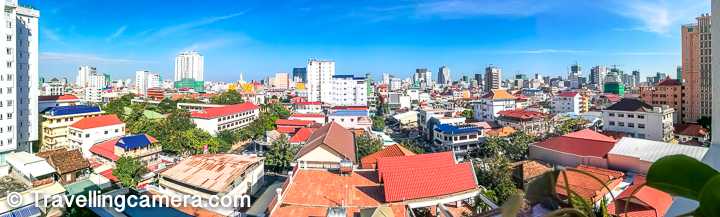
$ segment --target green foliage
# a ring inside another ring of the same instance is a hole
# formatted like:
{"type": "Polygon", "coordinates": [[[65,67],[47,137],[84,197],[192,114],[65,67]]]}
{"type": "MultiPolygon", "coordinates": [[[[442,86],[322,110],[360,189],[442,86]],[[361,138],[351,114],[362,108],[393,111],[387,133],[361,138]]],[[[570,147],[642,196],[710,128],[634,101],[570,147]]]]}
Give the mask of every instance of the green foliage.
{"type": "Polygon", "coordinates": [[[375,130],[380,131],[384,131],[385,125],[385,120],[383,116],[378,116],[376,115],[371,118],[372,120],[372,129],[375,130]]]}
{"type": "Polygon", "coordinates": [[[290,144],[286,135],[282,133],[270,146],[268,151],[265,154],[265,164],[273,167],[275,171],[281,171],[286,169],[290,167],[290,164],[300,149],[300,147],[297,147],[290,144]]]}
{"type": "Polygon", "coordinates": [[[132,94],[127,94],[115,100],[113,100],[102,106],[101,106],[106,115],[113,114],[118,115],[116,116],[120,117],[124,116],[124,107],[129,106],[131,105],[131,101],[134,97],[134,95],[132,94]]]}
{"type": "Polygon", "coordinates": [[[561,136],[582,129],[584,125],[587,121],[581,117],[574,118],[570,118],[569,115],[558,116],[558,123],[553,123],[553,121],[548,121],[545,128],[549,130],[546,134],[547,138],[553,138],[561,136]]]}
{"type": "Polygon", "coordinates": [[[358,147],[358,158],[362,158],[369,155],[381,150],[382,150],[383,144],[380,140],[374,139],[372,139],[368,134],[364,134],[362,135],[358,135],[355,137],[356,143],[358,147]]]}
{"type": "Polygon", "coordinates": [[[276,95],[274,95],[270,98],[273,99],[278,99],[278,96],[276,95]]]}
{"type": "Polygon", "coordinates": [[[112,174],[117,177],[124,186],[128,186],[133,187],[137,186],[137,185],[140,180],[141,176],[148,172],[147,166],[135,159],[128,156],[124,156],[119,158],[116,162],[116,169],[112,171],[112,174]]]}
{"type": "Polygon", "coordinates": [[[505,138],[493,135],[487,135],[485,139],[486,139],[480,146],[480,150],[485,157],[490,157],[499,156],[503,149],[503,147],[505,147],[509,146],[509,141],[505,138]]]}
{"type": "Polygon", "coordinates": [[[476,175],[478,180],[479,185],[484,186],[488,189],[491,190],[496,194],[498,202],[501,203],[517,192],[512,176],[513,169],[509,160],[501,156],[489,158],[484,158],[479,161],[474,162],[476,175]]]}
{"type": "Polygon", "coordinates": [[[474,117],[474,110],[472,110],[468,109],[470,110],[465,110],[461,113],[461,117],[462,116],[468,119],[473,119],[474,117]]]}
{"type": "Polygon", "coordinates": [[[290,111],[287,109],[282,104],[275,102],[274,102],[267,105],[267,112],[268,116],[273,117],[278,117],[275,119],[288,119],[291,115],[290,111]]]}
{"type": "Polygon", "coordinates": [[[679,196],[698,201],[700,200],[700,196],[707,184],[712,179],[716,177],[720,177],[720,173],[711,167],[693,158],[683,155],[674,155],[661,158],[650,166],[646,180],[647,185],[672,195],[679,196]]]}
{"type": "Polygon", "coordinates": [[[526,160],[529,153],[529,144],[534,142],[538,139],[535,136],[524,130],[520,130],[512,133],[506,137],[508,142],[503,144],[507,146],[501,147],[503,151],[505,156],[514,161],[526,160]]]}
{"type": "Polygon", "coordinates": [[[408,141],[404,143],[402,141],[399,145],[404,147],[409,150],[415,154],[424,154],[425,152],[425,150],[419,146],[418,146],[416,142],[412,140],[408,140],[408,141]]]}
{"type": "Polygon", "coordinates": [[[204,149],[203,147],[208,144],[208,153],[218,153],[218,143],[212,135],[199,128],[194,128],[184,132],[184,135],[187,139],[188,145],[187,149],[195,154],[202,154],[204,149]]]}
{"type": "Polygon", "coordinates": [[[176,110],[168,115],[168,117],[159,121],[158,126],[148,133],[151,136],[157,139],[163,147],[163,150],[172,152],[186,156],[190,155],[193,151],[189,146],[188,138],[185,136],[185,132],[196,127],[196,125],[192,120],[190,114],[187,110],[176,110]]]}
{"type": "Polygon", "coordinates": [[[179,102],[172,100],[168,99],[164,99],[155,107],[154,111],[162,114],[166,114],[174,112],[176,109],[177,111],[177,103],[179,102]]]}
{"type": "Polygon", "coordinates": [[[245,102],[241,95],[238,91],[234,90],[229,90],[223,92],[217,96],[213,97],[210,101],[214,104],[229,105],[240,104],[245,102]]]}

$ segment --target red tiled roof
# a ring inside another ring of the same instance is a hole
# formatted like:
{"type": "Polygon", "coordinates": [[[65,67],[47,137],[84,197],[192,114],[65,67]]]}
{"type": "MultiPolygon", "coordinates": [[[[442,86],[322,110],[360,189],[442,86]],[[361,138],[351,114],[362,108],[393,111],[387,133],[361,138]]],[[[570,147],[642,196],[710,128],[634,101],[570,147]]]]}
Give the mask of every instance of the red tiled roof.
{"type": "Polygon", "coordinates": [[[278,126],[277,128],[277,132],[284,133],[292,134],[297,132],[300,128],[299,127],[287,126],[278,126]]]}
{"type": "Polygon", "coordinates": [[[455,165],[454,154],[451,152],[441,152],[439,153],[434,153],[417,155],[405,156],[387,157],[383,157],[377,158],[377,163],[379,180],[382,181],[385,174],[397,171],[412,169],[418,169],[449,165],[455,165]]]}
{"type": "Polygon", "coordinates": [[[393,145],[388,147],[367,156],[361,159],[362,167],[364,169],[376,169],[377,159],[383,157],[406,156],[416,155],[411,151],[398,144],[393,145]]]}
{"type": "Polygon", "coordinates": [[[295,160],[303,156],[312,150],[319,147],[323,144],[327,145],[330,148],[348,158],[354,162],[357,162],[356,155],[356,150],[354,142],[354,136],[351,132],[335,122],[331,122],[319,128],[309,137],[305,146],[297,154],[294,159],[295,160]]]}
{"type": "Polygon", "coordinates": [[[322,105],[322,102],[296,102],[295,105],[322,105]]]}
{"type": "Polygon", "coordinates": [[[654,84],[654,86],[677,86],[682,85],[682,84],[679,79],[671,79],[667,78],[669,79],[663,79],[658,82],[659,83],[654,84]]]}
{"type": "Polygon", "coordinates": [[[556,96],[558,97],[574,97],[578,95],[580,93],[574,92],[565,92],[559,95],[556,96]]]}
{"type": "Polygon", "coordinates": [[[341,176],[334,172],[323,170],[314,170],[298,169],[291,185],[285,191],[286,195],[282,202],[286,203],[319,206],[336,206],[344,200],[348,206],[377,206],[384,202],[385,197],[382,184],[378,182],[376,171],[355,171],[349,176],[341,176]],[[346,200],[345,187],[347,185],[347,198],[346,200]]]}
{"type": "MultiPolygon", "coordinates": [[[[637,190],[633,196],[634,199],[630,202],[628,216],[631,217],[662,217],[666,212],[673,201],[674,197],[668,194],[648,186],[642,186],[642,189],[637,190]]],[[[633,184],[628,187],[616,198],[619,202],[620,206],[616,207],[615,203],[610,204],[607,209],[608,213],[615,215],[624,216],[624,210],[625,204],[631,193],[642,184],[645,183],[646,176],[637,174],[635,177],[633,184]]]]}
{"type": "Polygon", "coordinates": [[[378,88],[386,88],[389,86],[386,84],[382,84],[384,85],[379,85],[378,88]]]}
{"type": "Polygon", "coordinates": [[[114,150],[115,152],[115,145],[120,138],[116,138],[90,147],[89,151],[97,154],[115,161],[119,159],[119,157],[115,155],[114,150]]]}
{"type": "MultiPolygon", "coordinates": [[[[570,189],[587,198],[594,202],[607,192],[602,183],[597,182],[594,178],[578,172],[570,171],[566,172],[570,189]]],[[[625,174],[621,172],[583,165],[579,165],[576,169],[589,173],[598,178],[611,189],[615,188],[620,182],[625,174]]],[[[567,195],[565,188],[565,180],[561,173],[558,177],[557,181],[556,190],[557,193],[563,195],[567,195]]]]}
{"type": "Polygon", "coordinates": [[[522,110],[507,110],[503,111],[499,111],[498,114],[517,118],[526,119],[541,118],[548,117],[548,115],[538,112],[522,110]]]}
{"type": "Polygon", "coordinates": [[[38,101],[48,101],[65,100],[78,100],[80,99],[73,95],[57,95],[53,96],[38,96],[38,101]]]}
{"type": "Polygon", "coordinates": [[[708,134],[707,133],[703,128],[701,125],[693,124],[675,124],[674,127],[675,128],[674,133],[676,135],[681,135],[695,137],[704,137],[708,134]]]}
{"type": "Polygon", "coordinates": [[[119,179],[111,173],[115,169],[110,169],[108,170],[107,170],[100,172],[100,176],[101,175],[107,178],[113,182],[119,182],[119,179]]]}
{"type": "Polygon", "coordinates": [[[293,120],[281,119],[277,119],[274,123],[278,126],[307,126],[313,123],[315,121],[305,120],[293,120]]]}
{"type": "Polygon", "coordinates": [[[470,162],[465,163],[446,165],[428,168],[419,168],[411,166],[405,169],[386,173],[384,178],[385,188],[385,201],[390,202],[440,196],[477,188],[472,168],[470,162]]]}
{"type": "Polygon", "coordinates": [[[611,101],[612,102],[616,102],[623,98],[616,94],[606,94],[604,95],[600,95],[601,98],[604,97],[611,101]]]}
{"type": "MultiPolygon", "coordinates": [[[[320,207],[316,206],[304,206],[298,205],[282,204],[273,212],[273,216],[294,216],[303,217],[307,216],[316,217],[326,216],[328,208],[327,206],[320,207]]],[[[401,217],[407,213],[402,205],[396,205],[394,206],[390,206],[393,215],[397,217],[401,217]]],[[[353,217],[357,216],[361,216],[361,208],[353,208],[345,207],[346,211],[348,215],[353,217]]]]}
{"type": "Polygon", "coordinates": [[[296,118],[323,118],[326,116],[323,114],[294,114],[290,116],[296,118]]]}
{"type": "Polygon", "coordinates": [[[260,108],[256,105],[248,102],[246,103],[231,105],[220,107],[206,108],[201,111],[195,111],[191,112],[191,116],[194,117],[209,118],[213,118],[233,114],[247,111],[260,108]]]}
{"type": "Polygon", "coordinates": [[[251,83],[251,85],[262,85],[262,84],[258,82],[255,82],[251,83]]]}
{"type": "Polygon", "coordinates": [[[495,89],[497,90],[492,90],[489,92],[480,97],[480,98],[493,99],[500,99],[509,98],[507,99],[515,98],[515,97],[511,95],[505,90],[499,89],[495,89]]]}
{"type": "Polygon", "coordinates": [[[312,128],[304,127],[299,129],[295,134],[289,141],[291,143],[298,143],[305,142],[316,129],[317,128],[312,128]]]}
{"type": "Polygon", "coordinates": [[[83,130],[93,128],[108,126],[114,125],[123,124],[114,113],[110,115],[105,115],[92,117],[84,118],[69,126],[71,127],[83,130]]]}
{"type": "Polygon", "coordinates": [[[513,133],[517,131],[513,128],[508,126],[498,129],[492,129],[485,131],[486,134],[491,135],[502,137],[508,136],[508,135],[513,133]]]}
{"type": "Polygon", "coordinates": [[[613,148],[616,142],[614,139],[588,129],[575,132],[540,142],[532,145],[536,146],[571,154],[582,156],[606,157],[608,152],[613,148]]]}

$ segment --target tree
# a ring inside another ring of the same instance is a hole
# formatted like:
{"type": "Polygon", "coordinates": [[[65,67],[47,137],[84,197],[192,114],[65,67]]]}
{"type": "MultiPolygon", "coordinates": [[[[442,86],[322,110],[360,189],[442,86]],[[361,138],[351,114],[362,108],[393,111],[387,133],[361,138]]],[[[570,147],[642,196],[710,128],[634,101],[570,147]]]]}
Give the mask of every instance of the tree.
{"type": "Polygon", "coordinates": [[[503,150],[503,148],[509,146],[509,141],[505,138],[493,135],[487,135],[486,138],[485,142],[483,142],[480,146],[480,150],[482,154],[482,156],[487,157],[492,157],[499,156],[500,154],[503,150]]]}
{"type": "Polygon", "coordinates": [[[508,159],[501,156],[490,158],[484,158],[474,163],[476,175],[479,185],[483,186],[492,191],[496,194],[498,202],[501,204],[510,196],[520,191],[515,186],[512,176],[513,169],[508,159]]]}
{"type": "Polygon", "coordinates": [[[415,154],[424,154],[425,152],[426,151],[422,148],[418,146],[416,142],[412,140],[408,140],[407,143],[405,143],[401,142],[399,145],[404,147],[409,150],[415,154]]]}
{"type": "Polygon", "coordinates": [[[468,119],[473,119],[474,117],[474,111],[469,109],[468,110],[464,110],[461,114],[461,116],[462,116],[468,119]]]}
{"type": "Polygon", "coordinates": [[[208,146],[207,153],[218,153],[218,143],[213,136],[201,129],[197,128],[194,128],[186,131],[184,136],[188,139],[188,145],[187,149],[195,154],[203,154],[204,146],[208,146]]]}
{"type": "Polygon", "coordinates": [[[368,134],[364,134],[362,135],[358,135],[355,137],[356,143],[358,147],[358,157],[361,158],[365,157],[378,151],[382,150],[383,146],[383,144],[380,140],[374,139],[372,139],[368,134]]]}
{"type": "Polygon", "coordinates": [[[196,125],[190,117],[190,113],[186,110],[176,110],[168,115],[168,117],[159,121],[158,126],[148,133],[151,136],[157,139],[161,144],[164,150],[187,156],[193,152],[188,147],[188,139],[185,135],[185,131],[196,128],[196,125]]]}
{"type": "Polygon", "coordinates": [[[219,141],[223,141],[229,144],[234,144],[240,141],[240,135],[237,131],[227,130],[222,130],[216,133],[216,139],[219,141]]]}
{"type": "Polygon", "coordinates": [[[292,145],[288,141],[286,134],[282,134],[270,145],[269,150],[265,154],[265,164],[273,167],[275,171],[281,171],[289,168],[292,161],[297,154],[300,148],[292,145]]]}
{"type": "Polygon", "coordinates": [[[116,169],[112,171],[112,174],[118,178],[124,186],[136,187],[142,176],[148,172],[146,165],[135,159],[128,156],[124,156],[119,158],[116,162],[116,169]]]}
{"type": "Polygon", "coordinates": [[[505,155],[511,160],[516,161],[526,160],[529,153],[529,144],[536,141],[536,136],[533,135],[524,130],[520,130],[510,134],[506,137],[508,141],[502,149],[505,155]]]}
{"type": "Polygon", "coordinates": [[[372,129],[374,130],[383,131],[385,127],[385,122],[384,117],[375,115],[375,116],[372,117],[372,129]]]}
{"type": "Polygon", "coordinates": [[[245,102],[242,96],[238,91],[234,90],[223,91],[220,95],[211,98],[210,102],[214,104],[229,105],[240,104],[245,102]]]}
{"type": "Polygon", "coordinates": [[[276,117],[279,119],[287,119],[291,116],[291,112],[287,109],[281,104],[277,102],[274,102],[267,105],[267,112],[270,117],[276,117]]]}
{"type": "Polygon", "coordinates": [[[162,114],[166,114],[171,113],[176,110],[177,110],[177,101],[168,99],[164,99],[156,106],[154,111],[155,111],[162,114]]]}

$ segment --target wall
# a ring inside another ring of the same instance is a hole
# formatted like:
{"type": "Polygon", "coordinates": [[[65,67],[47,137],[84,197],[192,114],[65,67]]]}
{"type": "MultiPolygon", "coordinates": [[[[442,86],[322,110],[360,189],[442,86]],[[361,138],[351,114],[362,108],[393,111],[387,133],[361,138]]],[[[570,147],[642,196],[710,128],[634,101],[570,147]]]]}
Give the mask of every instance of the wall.
{"type": "Polygon", "coordinates": [[[333,150],[329,147],[327,145],[323,144],[312,150],[307,153],[298,159],[299,160],[306,160],[312,162],[337,162],[339,163],[343,158],[341,154],[333,150]]]}
{"type": "Polygon", "coordinates": [[[633,172],[643,174],[647,174],[648,171],[653,162],[644,161],[639,159],[639,158],[628,156],[612,154],[608,154],[608,163],[609,169],[628,172],[633,172]]]}
{"type": "Polygon", "coordinates": [[[530,159],[534,158],[566,166],[576,167],[579,165],[587,165],[602,168],[607,168],[608,163],[607,159],[603,158],[596,157],[586,156],[585,157],[556,151],[533,145],[531,145],[529,150],[530,152],[530,159]]]}

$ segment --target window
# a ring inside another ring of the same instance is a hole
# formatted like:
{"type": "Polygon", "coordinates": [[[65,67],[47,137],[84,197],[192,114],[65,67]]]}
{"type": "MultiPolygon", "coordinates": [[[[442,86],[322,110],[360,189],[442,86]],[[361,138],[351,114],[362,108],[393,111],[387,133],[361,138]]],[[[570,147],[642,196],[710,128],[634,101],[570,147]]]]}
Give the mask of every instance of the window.
{"type": "Polygon", "coordinates": [[[119,131],[119,129],[115,129],[115,133],[118,133],[119,131]]]}
{"type": "Polygon", "coordinates": [[[615,126],[615,122],[611,121],[609,123],[610,126],[615,126]]]}
{"type": "Polygon", "coordinates": [[[624,127],[625,126],[624,122],[618,122],[618,126],[624,127]]]}
{"type": "Polygon", "coordinates": [[[627,117],[630,118],[634,118],[634,114],[628,114],[627,117]]]}
{"type": "Polygon", "coordinates": [[[89,138],[90,134],[86,134],[85,137],[85,138],[89,138]]]}
{"type": "Polygon", "coordinates": [[[615,113],[608,113],[610,117],[615,117],[615,113]]]}
{"type": "Polygon", "coordinates": [[[67,174],[66,176],[66,180],[67,182],[71,181],[72,175],[73,174],[67,174]]]}
{"type": "Polygon", "coordinates": [[[12,66],[12,62],[7,62],[6,64],[7,68],[11,68],[12,66]]]}
{"type": "Polygon", "coordinates": [[[12,22],[8,21],[6,21],[6,24],[7,28],[12,28],[12,22]]]}
{"type": "Polygon", "coordinates": [[[6,54],[10,55],[11,53],[12,55],[12,48],[6,48],[6,54]]]}
{"type": "Polygon", "coordinates": [[[638,124],[638,128],[643,129],[645,129],[645,124],[638,124]]]}
{"type": "Polygon", "coordinates": [[[618,116],[619,117],[624,117],[624,114],[623,113],[619,113],[618,116]]]}
{"type": "Polygon", "coordinates": [[[638,119],[644,119],[644,115],[638,115],[638,119]]]}
{"type": "Polygon", "coordinates": [[[644,139],[645,139],[645,134],[638,134],[637,138],[644,139]]]}
{"type": "Polygon", "coordinates": [[[634,129],[634,125],[636,124],[632,123],[628,123],[628,127],[633,127],[634,129]]]}
{"type": "Polygon", "coordinates": [[[105,132],[104,130],[104,134],[107,135],[108,133],[107,129],[105,132]]]}
{"type": "Polygon", "coordinates": [[[11,41],[12,40],[12,36],[11,35],[7,35],[6,37],[6,41],[11,41]]]}

